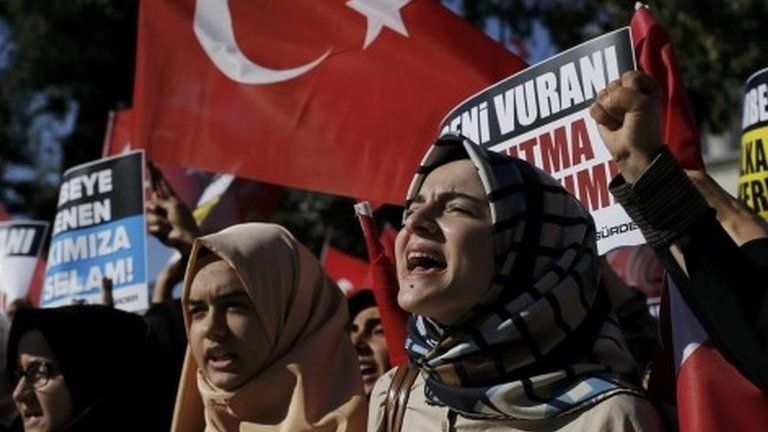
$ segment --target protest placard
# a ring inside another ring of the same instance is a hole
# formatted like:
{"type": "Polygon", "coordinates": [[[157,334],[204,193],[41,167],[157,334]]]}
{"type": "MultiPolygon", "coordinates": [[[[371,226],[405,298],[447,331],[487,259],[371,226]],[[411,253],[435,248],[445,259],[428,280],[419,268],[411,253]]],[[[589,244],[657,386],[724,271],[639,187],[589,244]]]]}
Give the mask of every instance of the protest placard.
{"type": "Polygon", "coordinates": [[[597,126],[588,111],[598,92],[623,73],[635,69],[635,60],[629,28],[624,28],[591,40],[524,70],[483,90],[460,104],[447,115],[441,124],[441,132],[456,131],[485,148],[524,159],[549,173],[558,180],[589,209],[595,221],[598,241],[598,251],[602,254],[618,246],[642,244],[644,240],[637,226],[609,193],[608,183],[619,172],[599,135],[597,126]]]}
{"type": "Polygon", "coordinates": [[[55,307],[83,300],[90,304],[100,302],[102,277],[112,279],[115,306],[126,311],[139,311],[148,308],[148,299],[146,271],[146,236],[143,183],[144,153],[139,151],[90,162],[70,169],[64,174],[58,201],[58,209],[54,222],[43,290],[40,301],[41,307],[55,307]]]}
{"type": "Polygon", "coordinates": [[[28,295],[35,271],[39,261],[39,257],[47,232],[49,223],[42,221],[24,220],[0,222],[0,313],[5,313],[7,307],[12,302],[28,295]]]}
{"type": "Polygon", "coordinates": [[[768,67],[755,73],[747,80],[743,100],[742,129],[739,176],[738,185],[738,196],[741,201],[764,218],[768,218],[768,160],[765,147],[768,140],[768,67]]]}

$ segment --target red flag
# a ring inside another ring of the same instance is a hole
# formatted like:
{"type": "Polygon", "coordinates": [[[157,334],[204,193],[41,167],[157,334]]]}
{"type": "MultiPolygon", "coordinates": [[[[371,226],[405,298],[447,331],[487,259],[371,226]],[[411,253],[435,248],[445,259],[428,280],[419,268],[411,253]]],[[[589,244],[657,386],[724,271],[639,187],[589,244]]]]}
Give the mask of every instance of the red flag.
{"type": "Polygon", "coordinates": [[[629,286],[637,289],[641,291],[650,299],[652,298],[657,299],[661,296],[661,292],[663,288],[663,280],[665,271],[662,263],[656,256],[652,248],[646,245],[641,245],[637,246],[627,246],[616,248],[606,253],[605,257],[613,269],[625,282],[629,286]]]}
{"type": "Polygon", "coordinates": [[[367,262],[360,259],[344,253],[329,245],[325,251],[325,257],[324,268],[329,277],[349,296],[371,285],[369,281],[369,267],[367,262]]]}
{"type": "Polygon", "coordinates": [[[714,432],[730,430],[737,431],[761,431],[768,422],[768,398],[721,355],[717,348],[712,345],[706,332],[701,326],[676,289],[670,284],[669,298],[671,309],[672,337],[677,373],[677,390],[676,395],[679,426],[681,432],[714,432]]]}
{"type": "Polygon", "coordinates": [[[122,109],[124,110],[110,111],[108,118],[108,123],[103,146],[102,157],[107,157],[132,150],[131,142],[133,133],[133,113],[131,109],[122,109]]]}
{"type": "MultiPolygon", "coordinates": [[[[206,218],[202,227],[203,232],[215,232],[234,224],[249,221],[261,221],[270,219],[276,209],[281,188],[275,186],[242,179],[235,179],[223,194],[206,218]]],[[[202,194],[215,178],[214,174],[197,170],[192,170],[179,166],[158,164],[157,167],[176,193],[191,209],[195,209],[202,194]]],[[[104,157],[121,153],[135,148],[132,144],[134,116],[134,111],[129,109],[110,112],[103,150],[104,157]]]]}
{"type": "Polygon", "coordinates": [[[379,240],[384,250],[385,254],[392,264],[395,262],[395,254],[394,254],[396,235],[397,237],[398,231],[390,224],[386,222],[379,237],[379,240]]]}
{"type": "MultiPolygon", "coordinates": [[[[213,174],[197,171],[191,171],[178,166],[168,165],[158,165],[157,167],[176,193],[189,207],[194,209],[198,198],[204,189],[211,181],[213,174]]],[[[110,112],[104,144],[102,157],[115,155],[138,148],[132,144],[133,140],[133,132],[134,116],[132,108],[110,112]]]]}
{"type": "Polygon", "coordinates": [[[154,0],[141,2],[134,100],[135,142],[147,150],[150,160],[230,173],[281,185],[399,204],[424,151],[434,141],[442,117],[457,103],[484,87],[523,68],[525,63],[434,0],[261,0],[154,0]]]}
{"type": "Polygon", "coordinates": [[[408,317],[408,313],[399,307],[397,302],[398,284],[395,274],[395,268],[393,262],[387,257],[384,248],[380,242],[370,208],[367,202],[360,202],[354,206],[364,234],[370,265],[370,275],[374,296],[379,310],[390,357],[390,365],[395,366],[409,362],[404,347],[408,317]]]}
{"type": "Polygon", "coordinates": [[[678,69],[672,45],[668,35],[646,7],[637,8],[630,23],[630,27],[639,69],[654,77],[660,86],[661,94],[661,122],[663,138],[678,162],[686,169],[705,170],[700,147],[700,137],[695,117],[686,93],[682,76],[678,69]]]}
{"type": "MultiPolygon", "coordinates": [[[[676,398],[679,427],[682,432],[711,432],[727,430],[750,431],[763,429],[768,422],[768,399],[712,346],[708,336],[669,279],[668,281],[669,316],[662,314],[661,319],[669,318],[669,323],[661,321],[660,326],[671,334],[673,363],[677,377],[676,388],[676,398]]],[[[667,34],[645,7],[639,7],[632,18],[631,27],[639,68],[650,74],[659,82],[662,93],[662,137],[680,164],[687,169],[704,169],[701,153],[698,128],[679,72],[677,68],[670,40],[667,34]]],[[[656,361],[654,375],[668,371],[657,371],[662,363],[656,361]]],[[[658,380],[652,387],[659,385],[658,380]]]]}

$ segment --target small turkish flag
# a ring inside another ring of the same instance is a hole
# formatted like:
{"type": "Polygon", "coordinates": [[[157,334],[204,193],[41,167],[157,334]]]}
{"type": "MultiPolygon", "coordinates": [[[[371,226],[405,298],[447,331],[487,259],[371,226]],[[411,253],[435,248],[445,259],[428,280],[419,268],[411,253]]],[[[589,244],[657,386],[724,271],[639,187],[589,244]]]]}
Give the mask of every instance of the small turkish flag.
{"type": "Polygon", "coordinates": [[[649,74],[658,82],[661,92],[661,115],[662,137],[677,161],[686,169],[705,170],[700,145],[700,136],[696,119],[685,89],[682,74],[679,70],[671,41],[665,30],[655,19],[649,10],[643,6],[638,6],[630,22],[630,26],[639,69],[649,74]]]}
{"type": "Polygon", "coordinates": [[[427,147],[435,140],[440,120],[453,106],[480,89],[525,67],[524,62],[433,0],[248,0],[154,0],[141,2],[134,100],[134,144],[146,149],[149,160],[191,166],[215,172],[224,172],[282,185],[390,203],[401,203],[411,177],[427,147]]]}

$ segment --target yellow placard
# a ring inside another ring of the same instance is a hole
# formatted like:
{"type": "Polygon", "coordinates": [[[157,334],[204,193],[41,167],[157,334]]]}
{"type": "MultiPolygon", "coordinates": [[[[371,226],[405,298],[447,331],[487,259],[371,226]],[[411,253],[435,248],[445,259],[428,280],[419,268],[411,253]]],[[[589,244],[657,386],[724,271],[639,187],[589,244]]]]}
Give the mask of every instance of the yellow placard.
{"type": "Polygon", "coordinates": [[[742,135],[738,187],[738,198],[763,218],[768,218],[768,127],[761,127],[747,132],[742,135]]]}

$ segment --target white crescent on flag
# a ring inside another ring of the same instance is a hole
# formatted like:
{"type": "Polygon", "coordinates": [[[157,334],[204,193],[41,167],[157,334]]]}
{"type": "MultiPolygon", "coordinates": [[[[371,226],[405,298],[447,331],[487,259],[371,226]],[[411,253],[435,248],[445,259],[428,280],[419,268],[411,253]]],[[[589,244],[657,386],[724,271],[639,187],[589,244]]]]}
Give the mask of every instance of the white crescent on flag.
{"type": "Polygon", "coordinates": [[[234,81],[245,84],[269,84],[290,80],[304,74],[318,65],[331,53],[331,48],[313,61],[295,68],[281,70],[268,68],[249,60],[240,49],[235,39],[230,11],[227,0],[197,0],[195,5],[194,24],[194,31],[198,40],[209,58],[221,72],[234,81]]]}

